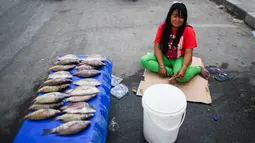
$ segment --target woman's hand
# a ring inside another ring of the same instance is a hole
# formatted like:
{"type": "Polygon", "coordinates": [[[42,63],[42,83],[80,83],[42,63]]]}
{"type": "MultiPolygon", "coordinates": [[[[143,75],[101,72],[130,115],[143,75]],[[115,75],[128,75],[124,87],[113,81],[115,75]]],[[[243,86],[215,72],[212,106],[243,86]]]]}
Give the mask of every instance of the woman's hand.
{"type": "Polygon", "coordinates": [[[183,63],[182,68],[177,72],[176,77],[177,78],[181,79],[182,80],[185,74],[186,70],[188,66],[192,61],[193,49],[185,49],[185,51],[183,63]]]}
{"type": "Polygon", "coordinates": [[[160,67],[159,72],[160,76],[164,76],[163,77],[167,76],[167,71],[165,67],[160,67]]]}
{"type": "Polygon", "coordinates": [[[185,75],[186,69],[187,68],[183,67],[177,72],[176,77],[176,78],[183,79],[184,75],[185,75]]]}

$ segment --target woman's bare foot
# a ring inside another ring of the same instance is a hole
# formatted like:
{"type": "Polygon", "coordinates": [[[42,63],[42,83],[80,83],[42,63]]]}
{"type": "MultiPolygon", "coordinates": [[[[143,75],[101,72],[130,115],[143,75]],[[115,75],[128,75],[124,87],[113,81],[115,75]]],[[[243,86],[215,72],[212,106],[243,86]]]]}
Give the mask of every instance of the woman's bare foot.
{"type": "Polygon", "coordinates": [[[201,66],[200,65],[201,71],[200,75],[207,80],[209,79],[210,75],[210,74],[205,67],[201,66]]]}
{"type": "Polygon", "coordinates": [[[175,84],[176,82],[175,78],[177,77],[173,76],[168,80],[169,84],[175,84]]]}

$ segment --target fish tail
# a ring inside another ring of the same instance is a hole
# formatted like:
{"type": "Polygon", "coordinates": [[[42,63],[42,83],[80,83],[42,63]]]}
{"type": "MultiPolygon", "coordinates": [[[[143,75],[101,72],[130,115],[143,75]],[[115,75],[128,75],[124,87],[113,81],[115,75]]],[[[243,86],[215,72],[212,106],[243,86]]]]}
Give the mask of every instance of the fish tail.
{"type": "Polygon", "coordinates": [[[77,75],[79,73],[77,72],[73,73],[71,74],[73,75],[77,75]]]}
{"type": "Polygon", "coordinates": [[[58,65],[59,63],[59,61],[58,61],[54,63],[54,65],[58,65]]]}
{"type": "Polygon", "coordinates": [[[62,105],[66,102],[68,102],[68,99],[63,99],[61,103],[62,105]]]}
{"type": "Polygon", "coordinates": [[[76,65],[79,65],[77,66],[83,65],[82,61],[76,65]]]}
{"type": "Polygon", "coordinates": [[[33,106],[31,106],[27,109],[29,110],[33,110],[33,106]]]}
{"type": "Polygon", "coordinates": [[[63,109],[64,108],[60,108],[59,111],[63,113],[65,112],[65,108],[63,109]]]}
{"type": "Polygon", "coordinates": [[[78,58],[78,60],[80,63],[83,59],[84,58],[78,58]]]}
{"type": "Polygon", "coordinates": [[[43,129],[44,133],[43,132],[42,136],[47,135],[52,133],[52,130],[50,129],[43,129]]]}
{"type": "Polygon", "coordinates": [[[94,116],[94,114],[92,113],[88,113],[87,115],[86,113],[86,118],[89,118],[94,116]]]}
{"type": "Polygon", "coordinates": [[[45,85],[46,87],[46,83],[45,82],[41,84],[40,88],[44,87],[45,85]]]}
{"type": "Polygon", "coordinates": [[[38,93],[42,92],[43,90],[43,88],[40,88],[38,91],[38,93]]]}
{"type": "Polygon", "coordinates": [[[40,89],[41,88],[45,86],[45,83],[42,83],[38,88],[40,89]]]}
{"type": "Polygon", "coordinates": [[[73,89],[68,89],[64,91],[64,93],[69,94],[71,93],[73,89]]]}
{"type": "Polygon", "coordinates": [[[66,93],[65,98],[67,98],[71,96],[70,93],[66,93]]]}
{"type": "Polygon", "coordinates": [[[23,117],[24,120],[29,118],[29,114],[23,117]]]}
{"type": "Polygon", "coordinates": [[[32,104],[36,102],[38,100],[36,98],[32,100],[31,103],[32,104]]]}
{"type": "Polygon", "coordinates": [[[51,71],[53,68],[53,67],[51,67],[47,69],[49,70],[47,71],[51,71]]]}
{"type": "Polygon", "coordinates": [[[55,121],[59,120],[58,117],[56,117],[50,120],[55,121]]]}
{"type": "Polygon", "coordinates": [[[66,106],[62,107],[58,109],[62,112],[68,107],[66,106]]]}

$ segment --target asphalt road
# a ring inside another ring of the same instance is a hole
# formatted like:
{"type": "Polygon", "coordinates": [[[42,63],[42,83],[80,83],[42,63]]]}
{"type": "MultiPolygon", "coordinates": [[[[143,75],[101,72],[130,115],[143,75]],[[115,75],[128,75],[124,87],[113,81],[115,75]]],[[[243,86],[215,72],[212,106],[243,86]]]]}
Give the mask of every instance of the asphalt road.
{"type": "MultiPolygon", "coordinates": [[[[8,1],[0,0],[0,89],[1,93],[0,100],[0,138],[7,143],[13,140],[22,122],[22,118],[35,92],[47,76],[47,70],[59,54],[72,53],[82,55],[96,53],[107,56],[113,61],[113,74],[125,78],[124,82],[130,89],[138,85],[142,71],[139,60],[142,55],[153,51],[153,41],[158,25],[165,17],[172,2],[168,0],[93,0],[12,0],[8,1]]],[[[244,24],[235,23],[230,15],[223,10],[218,9],[214,3],[208,0],[184,0],[188,8],[188,22],[194,26],[197,35],[198,47],[195,51],[195,55],[201,57],[206,65],[217,65],[236,76],[233,80],[221,83],[210,78],[210,89],[214,104],[208,105],[188,103],[186,118],[180,130],[177,142],[208,142],[243,142],[248,143],[255,142],[255,87],[255,49],[255,38],[251,35],[251,30],[244,24]],[[215,114],[219,117],[219,121],[212,121],[215,114]]],[[[108,131],[107,139],[109,143],[145,143],[142,133],[142,114],[141,99],[131,92],[120,100],[112,98],[109,117],[109,121],[114,117],[119,126],[115,131],[108,131]]]]}

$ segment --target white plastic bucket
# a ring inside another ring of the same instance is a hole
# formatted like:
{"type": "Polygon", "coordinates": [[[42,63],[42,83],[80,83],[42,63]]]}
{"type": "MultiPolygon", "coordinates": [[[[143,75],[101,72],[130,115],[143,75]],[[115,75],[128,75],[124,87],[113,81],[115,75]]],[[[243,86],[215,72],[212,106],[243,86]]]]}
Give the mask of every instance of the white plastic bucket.
{"type": "Polygon", "coordinates": [[[156,84],[146,89],[142,98],[142,105],[144,110],[143,115],[143,130],[145,139],[150,143],[169,143],[174,142],[177,138],[180,126],[181,126],[185,118],[186,112],[186,108],[187,104],[185,95],[181,90],[174,86],[167,84],[156,84]]]}

